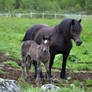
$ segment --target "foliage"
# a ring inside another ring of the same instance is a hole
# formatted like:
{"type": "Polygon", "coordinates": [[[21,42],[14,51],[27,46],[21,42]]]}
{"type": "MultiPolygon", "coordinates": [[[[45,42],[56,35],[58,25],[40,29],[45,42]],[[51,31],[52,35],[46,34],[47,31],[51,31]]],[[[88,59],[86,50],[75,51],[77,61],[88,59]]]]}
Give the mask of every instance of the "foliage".
{"type": "Polygon", "coordinates": [[[79,57],[75,54],[74,53],[70,53],[70,54],[68,58],[69,61],[74,62],[76,63],[80,61],[79,57]]]}
{"type": "Polygon", "coordinates": [[[17,10],[21,8],[23,11],[28,9],[28,10],[32,11],[33,10],[45,11],[43,10],[48,11],[55,11],[55,12],[64,10],[71,11],[73,7],[73,13],[74,11],[77,12],[83,10],[84,10],[89,13],[92,13],[92,0],[68,0],[70,1],[64,0],[0,0],[0,9],[1,11],[5,11],[5,10],[9,11],[13,9],[17,10]]]}

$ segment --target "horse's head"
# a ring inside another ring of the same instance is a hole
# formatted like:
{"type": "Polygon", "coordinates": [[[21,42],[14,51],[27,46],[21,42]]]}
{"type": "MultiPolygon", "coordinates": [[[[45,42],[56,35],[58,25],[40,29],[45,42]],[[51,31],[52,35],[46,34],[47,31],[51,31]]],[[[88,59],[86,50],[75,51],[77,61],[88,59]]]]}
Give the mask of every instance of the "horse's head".
{"type": "Polygon", "coordinates": [[[81,20],[81,18],[79,21],[72,19],[71,23],[70,32],[72,39],[75,41],[76,45],[76,46],[80,46],[82,44],[82,40],[81,40],[80,36],[82,29],[81,24],[80,26],[81,20]]]}

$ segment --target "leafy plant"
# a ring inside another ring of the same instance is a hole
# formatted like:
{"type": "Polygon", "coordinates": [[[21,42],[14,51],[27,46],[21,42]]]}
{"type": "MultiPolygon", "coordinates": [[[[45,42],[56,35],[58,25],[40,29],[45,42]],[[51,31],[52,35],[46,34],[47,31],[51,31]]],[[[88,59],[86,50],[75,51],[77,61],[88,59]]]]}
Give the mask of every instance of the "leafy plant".
{"type": "Polygon", "coordinates": [[[76,62],[80,61],[79,57],[77,57],[77,55],[73,53],[70,53],[69,58],[68,56],[68,60],[72,62],[76,62]]]}

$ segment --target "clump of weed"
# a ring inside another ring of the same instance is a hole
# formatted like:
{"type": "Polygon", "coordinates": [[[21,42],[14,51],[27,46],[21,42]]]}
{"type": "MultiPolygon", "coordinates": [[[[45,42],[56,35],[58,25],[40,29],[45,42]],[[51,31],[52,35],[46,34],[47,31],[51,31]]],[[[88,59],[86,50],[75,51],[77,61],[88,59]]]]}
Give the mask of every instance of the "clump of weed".
{"type": "Polygon", "coordinates": [[[10,66],[16,68],[20,68],[20,67],[16,62],[12,61],[8,61],[4,62],[5,67],[6,66],[10,66]]]}
{"type": "Polygon", "coordinates": [[[72,53],[71,52],[68,58],[68,60],[72,62],[76,62],[76,64],[79,60],[80,62],[80,60],[79,56],[78,58],[76,54],[72,53]]]}
{"type": "Polygon", "coordinates": [[[2,70],[0,70],[0,74],[3,74],[6,73],[2,70]]]}
{"type": "Polygon", "coordinates": [[[34,87],[28,83],[24,80],[23,79],[21,75],[18,80],[18,83],[21,88],[23,92],[39,92],[39,88],[38,87],[34,87]]]}
{"type": "Polygon", "coordinates": [[[88,50],[84,50],[82,54],[86,55],[90,53],[89,52],[88,50]]]}
{"type": "Polygon", "coordinates": [[[75,80],[71,83],[78,87],[83,85],[82,84],[82,83],[76,80],[75,80]]]}
{"type": "Polygon", "coordinates": [[[92,86],[92,80],[87,79],[86,81],[85,79],[85,84],[88,86],[92,86]]]}

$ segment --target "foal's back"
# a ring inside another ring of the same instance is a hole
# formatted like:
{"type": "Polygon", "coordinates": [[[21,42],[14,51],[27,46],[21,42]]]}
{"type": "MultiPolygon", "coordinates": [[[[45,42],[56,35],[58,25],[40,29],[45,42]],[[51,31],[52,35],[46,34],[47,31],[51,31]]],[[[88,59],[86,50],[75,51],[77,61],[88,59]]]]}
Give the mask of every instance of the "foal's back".
{"type": "Polygon", "coordinates": [[[22,43],[21,50],[22,57],[23,57],[29,54],[29,48],[33,46],[33,50],[35,45],[36,47],[37,43],[35,41],[27,40],[29,41],[25,41],[22,43]]]}

